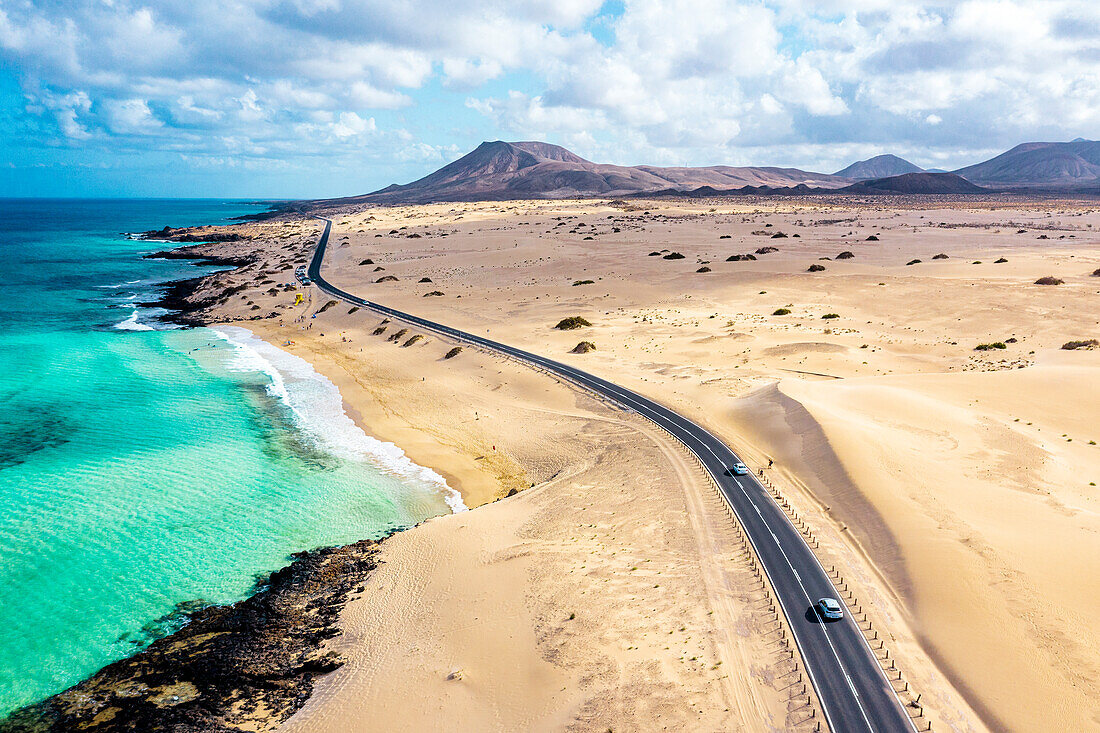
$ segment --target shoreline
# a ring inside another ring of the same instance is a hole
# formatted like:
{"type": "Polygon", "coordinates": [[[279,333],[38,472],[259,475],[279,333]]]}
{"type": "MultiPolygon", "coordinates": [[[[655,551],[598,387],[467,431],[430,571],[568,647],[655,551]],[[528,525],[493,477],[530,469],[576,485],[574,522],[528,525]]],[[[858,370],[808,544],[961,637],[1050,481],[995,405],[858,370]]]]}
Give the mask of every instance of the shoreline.
{"type": "Polygon", "coordinates": [[[226,731],[288,718],[304,704],[320,677],[336,669],[345,662],[323,647],[334,634],[340,611],[376,569],[379,542],[364,540],[344,546],[303,551],[292,555],[290,564],[257,581],[256,589],[246,598],[228,606],[211,606],[186,614],[183,626],[132,655],[106,666],[82,682],[43,700],[14,711],[0,721],[1,733],[66,733],[73,730],[135,730],[226,731]]]}

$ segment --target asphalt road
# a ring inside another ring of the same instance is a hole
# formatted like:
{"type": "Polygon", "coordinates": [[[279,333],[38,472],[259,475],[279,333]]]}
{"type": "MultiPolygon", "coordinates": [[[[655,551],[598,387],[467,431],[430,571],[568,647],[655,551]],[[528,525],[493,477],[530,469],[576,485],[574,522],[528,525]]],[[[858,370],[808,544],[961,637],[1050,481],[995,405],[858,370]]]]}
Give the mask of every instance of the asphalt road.
{"type": "Polygon", "coordinates": [[[320,272],[332,222],[323,219],[325,226],[306,274],[321,291],[345,301],[467,343],[496,351],[548,370],[649,419],[683,442],[698,458],[714,478],[739,521],[769,579],[794,636],[830,729],[839,733],[870,731],[888,733],[917,730],[849,613],[838,622],[822,623],[811,607],[821,597],[838,597],[827,575],[809,546],[770,494],[752,475],[727,475],[728,468],[741,460],[720,440],[700,426],[656,402],[572,366],[390,308],[343,291],[325,280],[320,272]]]}

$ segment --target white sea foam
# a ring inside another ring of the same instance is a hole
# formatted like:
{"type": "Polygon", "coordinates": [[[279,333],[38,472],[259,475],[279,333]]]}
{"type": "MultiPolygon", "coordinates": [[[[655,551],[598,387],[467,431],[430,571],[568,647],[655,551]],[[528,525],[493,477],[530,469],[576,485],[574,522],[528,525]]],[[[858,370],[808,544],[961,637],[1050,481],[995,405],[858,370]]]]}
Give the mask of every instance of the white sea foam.
{"type": "Polygon", "coordinates": [[[467,510],[459,492],[449,486],[439,474],[410,460],[400,448],[367,435],[345,412],[339,389],[327,378],[316,371],[310,363],[254,336],[249,330],[238,327],[222,327],[210,330],[234,347],[233,355],[227,367],[231,371],[264,373],[270,381],[266,390],[291,410],[296,424],[312,441],[334,455],[358,461],[368,461],[378,469],[404,480],[411,480],[434,487],[454,513],[467,510]]]}
{"type": "Polygon", "coordinates": [[[114,328],[121,330],[138,331],[149,331],[156,330],[150,325],[143,323],[139,320],[139,309],[134,309],[129,317],[119,323],[115,324],[114,328]]]}

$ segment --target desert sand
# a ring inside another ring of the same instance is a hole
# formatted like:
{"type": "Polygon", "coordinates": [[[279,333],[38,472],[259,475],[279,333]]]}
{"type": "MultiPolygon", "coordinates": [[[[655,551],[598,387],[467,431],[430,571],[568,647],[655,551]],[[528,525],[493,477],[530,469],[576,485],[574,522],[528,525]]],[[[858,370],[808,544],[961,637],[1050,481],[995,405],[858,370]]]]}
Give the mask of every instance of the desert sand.
{"type": "MultiPolygon", "coordinates": [[[[337,211],[326,276],[341,287],[399,308],[570,362],[663,401],[723,435],[754,467],[775,459],[772,478],[822,538],[822,561],[837,565],[868,604],[938,729],[1096,730],[1100,637],[1088,614],[1100,598],[1096,481],[1100,481],[1098,349],[1061,350],[1066,341],[1098,338],[1099,209],[1084,203],[1044,200],[894,200],[782,200],[502,202],[337,211]],[[584,316],[593,326],[565,332],[553,326],[565,316],[584,316]],[[725,261],[766,247],[777,249],[747,261],[725,261]],[[588,354],[569,353],[583,339],[597,347],[588,354]],[[1035,285],[1043,275],[1061,278],[1062,285],[1035,285]]],[[[616,505],[626,490],[637,500],[689,507],[707,492],[667,473],[686,458],[641,424],[614,440],[605,432],[624,417],[520,366],[468,350],[441,362],[446,344],[432,336],[405,349],[372,333],[381,319],[340,305],[314,317],[327,298],[293,305],[294,289],[263,293],[259,272],[288,283],[287,268],[307,255],[314,224],[268,222],[249,230],[289,241],[234,277],[250,288],[216,310],[227,318],[264,316],[248,325],[273,342],[289,342],[339,384],[352,413],[370,432],[404,447],[413,459],[437,469],[475,505],[533,483],[536,489],[461,516],[442,518],[393,539],[385,570],[390,601],[410,631],[375,628],[390,607],[369,593],[350,607],[343,651],[353,660],[290,723],[323,722],[369,698],[372,711],[399,708],[410,690],[439,689],[443,706],[477,721],[555,727],[646,729],[638,692],[623,687],[632,656],[605,645],[631,625],[621,595],[578,639],[593,655],[574,659],[575,645],[560,646],[560,613],[589,594],[564,574],[586,553],[561,550],[576,533],[579,495],[637,512],[630,531],[608,524],[626,553],[651,553],[646,535],[662,534],[669,567],[706,575],[713,557],[684,550],[699,533],[698,517],[677,529],[634,500],[616,505]],[[462,615],[510,616],[527,661],[501,663],[548,684],[508,686],[478,665],[499,657],[474,629],[455,632],[454,608],[462,615]],[[448,664],[493,678],[471,696],[448,664]],[[630,713],[584,713],[595,700],[631,699],[630,713]],[[494,593],[460,592],[461,580],[483,574],[494,593]],[[534,695],[523,719],[510,698],[520,689],[534,695]],[[658,449],[663,457],[640,468],[629,456],[658,449]],[[431,589],[432,606],[417,598],[418,582],[431,589]],[[555,478],[557,460],[573,478],[555,478]]],[[[730,724],[767,730],[746,696],[755,688],[764,710],[775,710],[774,689],[723,661],[730,680],[712,683],[702,716],[699,728],[730,724]]],[[[732,659],[749,659],[757,634],[724,640],[708,615],[695,630],[732,659]]],[[[663,671],[651,690],[695,689],[650,657],[646,663],[663,671]]],[[[656,617],[634,628],[661,629],[656,617]]]]}

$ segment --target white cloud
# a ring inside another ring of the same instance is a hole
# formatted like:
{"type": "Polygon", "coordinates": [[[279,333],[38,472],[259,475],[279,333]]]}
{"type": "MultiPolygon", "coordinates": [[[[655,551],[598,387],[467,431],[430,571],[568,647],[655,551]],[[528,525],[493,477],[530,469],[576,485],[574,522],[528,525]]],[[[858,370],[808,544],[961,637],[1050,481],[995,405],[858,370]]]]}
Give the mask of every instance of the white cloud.
{"type": "Polygon", "coordinates": [[[26,96],[25,111],[53,142],[112,150],[171,149],[194,157],[263,156],[272,164],[301,155],[356,153],[405,164],[450,158],[455,137],[547,137],[577,146],[588,157],[637,162],[746,162],[830,166],[835,158],[863,150],[919,150],[929,158],[959,156],[1036,137],[1094,137],[1100,125],[1100,4],[1086,0],[960,0],[948,3],[914,0],[623,0],[622,12],[600,17],[601,43],[587,30],[604,7],[602,0],[489,0],[461,4],[422,0],[72,0],[0,3],[0,62],[15,74],[26,96]]]}

